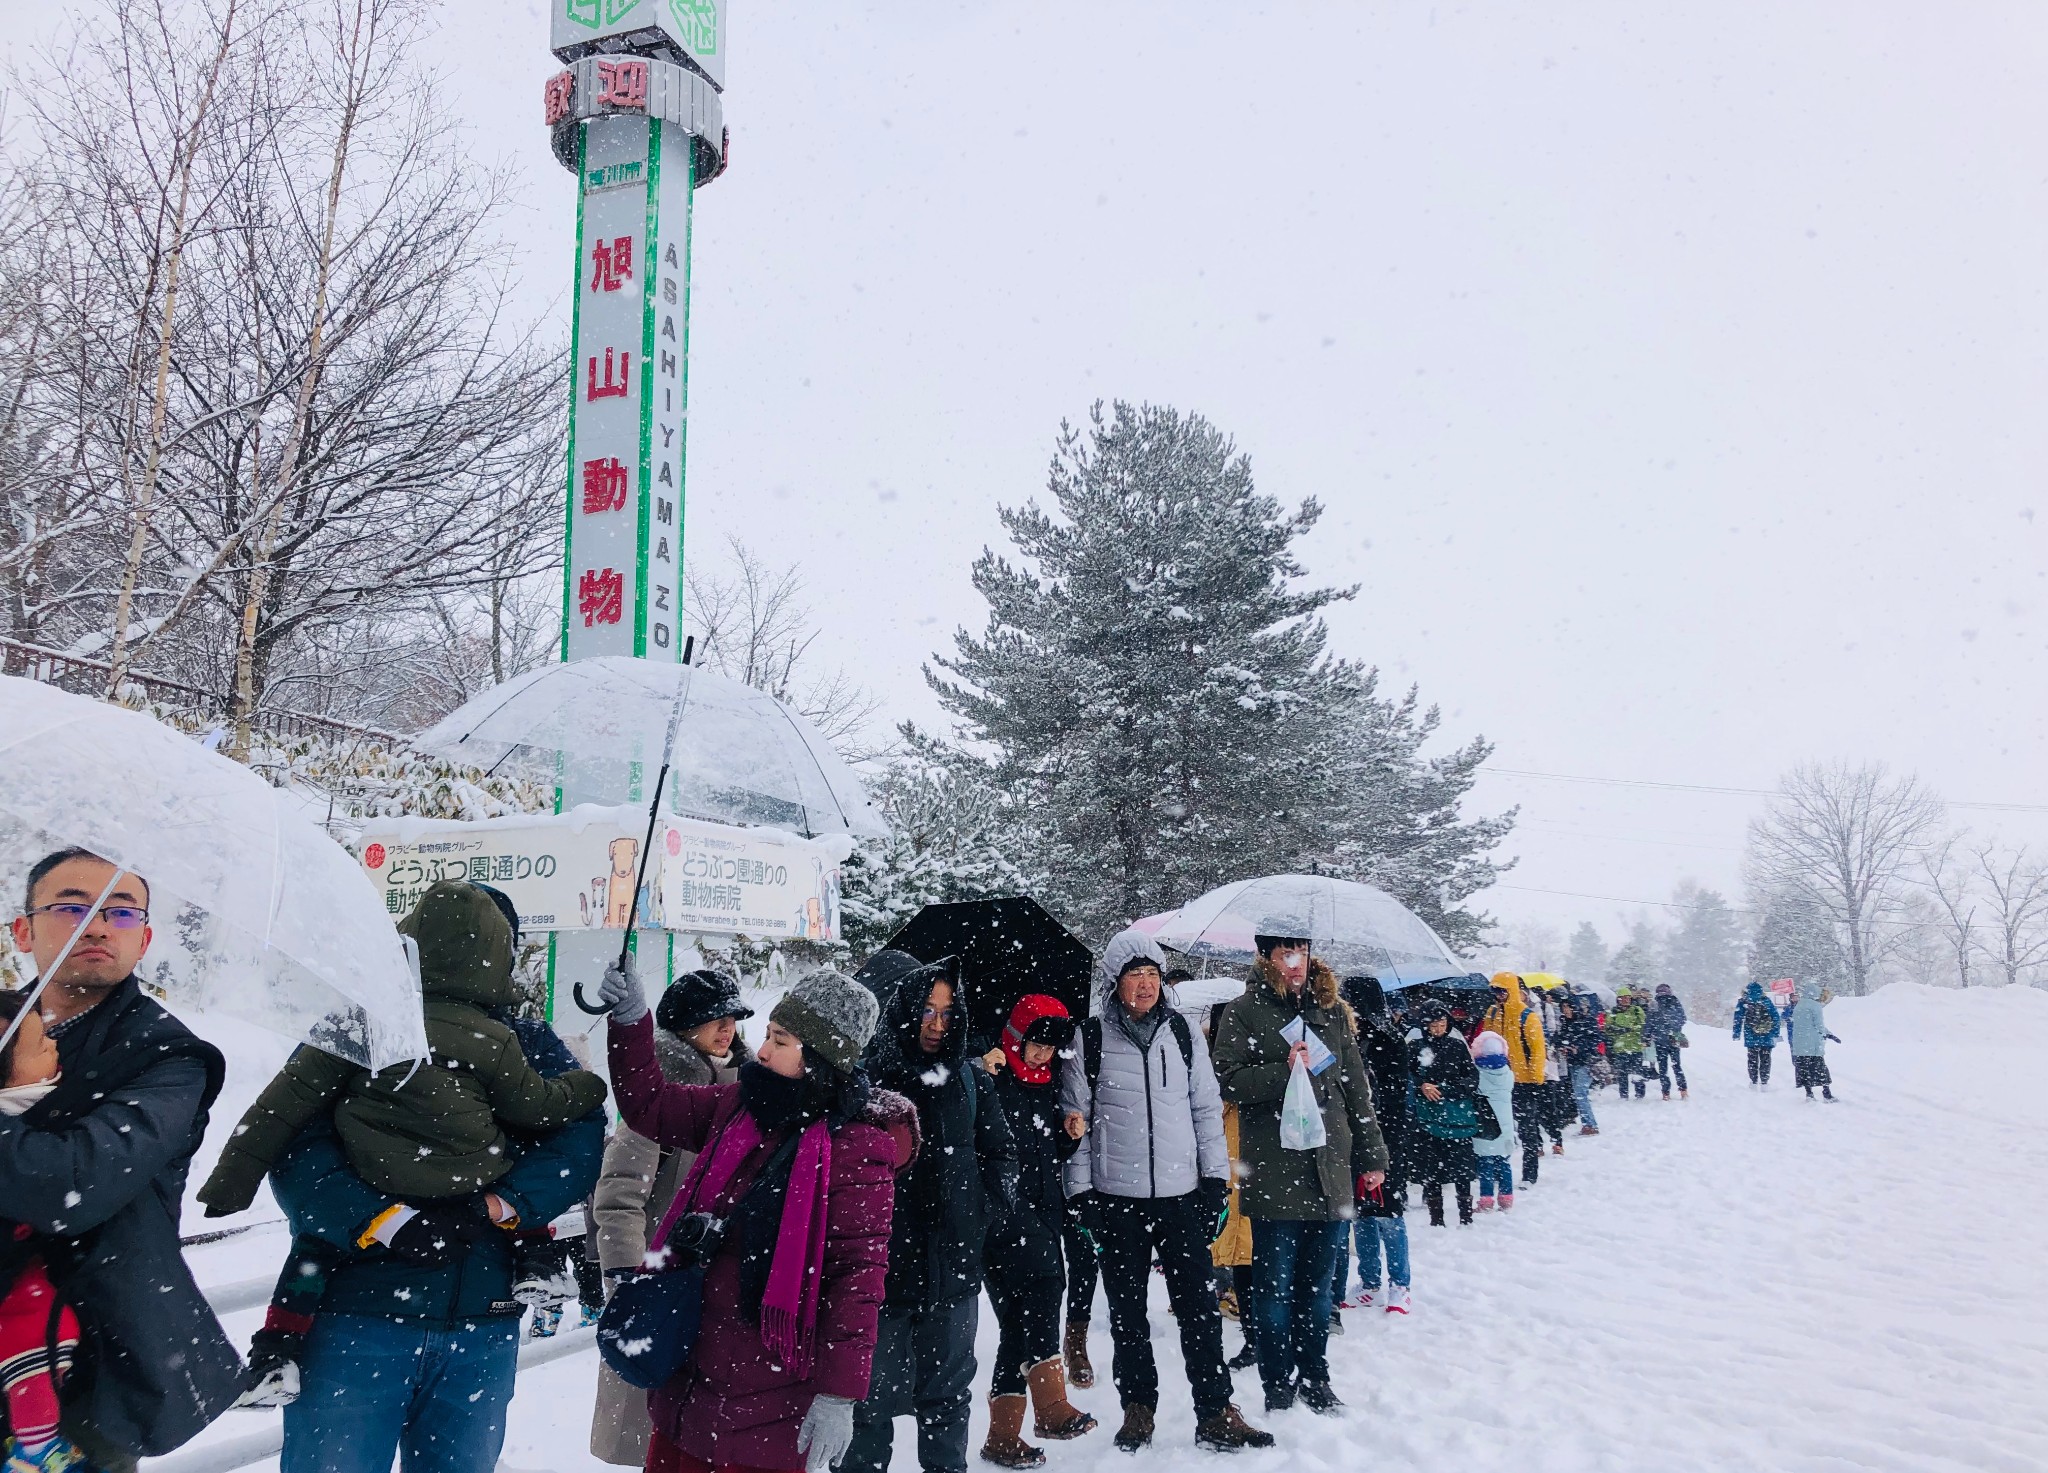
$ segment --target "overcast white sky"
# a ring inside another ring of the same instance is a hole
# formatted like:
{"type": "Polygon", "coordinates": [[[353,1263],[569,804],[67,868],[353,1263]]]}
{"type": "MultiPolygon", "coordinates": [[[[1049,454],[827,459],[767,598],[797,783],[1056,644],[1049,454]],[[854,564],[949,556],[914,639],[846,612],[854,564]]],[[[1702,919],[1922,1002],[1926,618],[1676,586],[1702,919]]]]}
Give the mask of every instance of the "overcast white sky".
{"type": "MultiPolygon", "coordinates": [[[[1449,736],[1488,735],[1508,769],[1761,789],[1801,757],[1879,758],[1920,773],[1951,799],[2045,805],[2035,815],[1956,814],[2048,842],[2048,662],[2042,620],[2048,549],[2048,303],[2048,18],[2037,5],[1599,4],[892,3],[732,0],[727,101],[734,165],[698,198],[687,529],[697,550],[733,533],[804,566],[833,651],[904,715],[933,718],[918,666],[959,624],[981,624],[967,564],[999,531],[994,508],[1040,493],[1057,423],[1117,395],[1198,410],[1235,435],[1267,493],[1328,508],[1304,555],[1318,579],[1364,586],[1331,620],[1335,645],[1441,703],[1449,736]]],[[[1612,924],[1621,900],[1660,900],[1686,874],[1733,891],[1750,799],[1497,777],[1480,790],[1483,807],[1523,804],[1519,868],[1489,901],[1504,916],[1612,924]]],[[[451,0],[438,43],[484,155],[524,170],[534,299],[564,317],[573,242],[573,181],[547,157],[539,88],[552,69],[540,0],[451,0]]]]}

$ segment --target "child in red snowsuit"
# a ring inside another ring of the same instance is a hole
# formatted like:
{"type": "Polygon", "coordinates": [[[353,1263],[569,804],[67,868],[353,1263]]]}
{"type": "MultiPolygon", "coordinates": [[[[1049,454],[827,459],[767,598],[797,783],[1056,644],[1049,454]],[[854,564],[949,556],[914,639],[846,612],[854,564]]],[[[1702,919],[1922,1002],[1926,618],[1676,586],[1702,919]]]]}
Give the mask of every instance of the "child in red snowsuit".
{"type": "MultiPolygon", "coordinates": [[[[79,1325],[70,1307],[60,1301],[28,1225],[0,1223],[0,1390],[4,1390],[8,1429],[4,1473],[89,1473],[86,1457],[58,1431],[61,1412],[57,1388],[69,1371],[79,1337],[79,1325]]],[[[58,1050],[43,1028],[39,1012],[29,1009],[9,1046],[0,1053],[0,1113],[17,1116],[27,1113],[53,1090],[59,1077],[58,1050]]],[[[0,994],[0,1029],[22,1012],[23,994],[0,994]]]]}

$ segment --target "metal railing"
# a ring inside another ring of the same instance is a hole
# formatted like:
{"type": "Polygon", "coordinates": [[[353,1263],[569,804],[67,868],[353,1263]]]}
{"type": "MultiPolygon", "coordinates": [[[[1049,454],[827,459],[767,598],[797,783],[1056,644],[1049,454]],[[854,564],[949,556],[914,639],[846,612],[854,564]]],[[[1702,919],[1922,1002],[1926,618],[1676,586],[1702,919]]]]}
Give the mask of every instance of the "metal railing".
{"type": "MultiPolygon", "coordinates": [[[[96,697],[103,695],[113,671],[112,664],[0,636],[0,673],[31,678],[75,693],[96,697]]],[[[407,741],[402,735],[355,723],[282,708],[260,708],[251,718],[251,725],[269,737],[288,740],[315,737],[376,741],[396,748],[407,741]]],[[[151,701],[197,714],[208,721],[226,721],[229,713],[228,702],[218,693],[167,678],[130,670],[123,675],[123,684],[138,689],[151,701]]]]}

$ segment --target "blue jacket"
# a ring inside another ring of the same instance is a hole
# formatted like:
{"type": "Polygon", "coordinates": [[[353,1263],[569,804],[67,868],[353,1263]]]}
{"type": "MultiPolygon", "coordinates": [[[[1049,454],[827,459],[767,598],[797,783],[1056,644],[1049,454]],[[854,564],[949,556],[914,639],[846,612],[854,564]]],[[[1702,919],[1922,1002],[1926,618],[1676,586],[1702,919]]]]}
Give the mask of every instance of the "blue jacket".
{"type": "Polygon", "coordinates": [[[1822,984],[1816,980],[1799,984],[1799,1001],[1789,1010],[1789,1037],[1791,1054],[1796,1057],[1823,1057],[1825,1053],[1826,1028],[1824,1018],[1824,1006],[1821,1000],[1822,984]]]}
{"type": "Polygon", "coordinates": [[[1775,1047],[1782,1033],[1782,1019],[1777,1009],[1764,992],[1760,983],[1751,982],[1734,1008],[1732,1036],[1743,1042],[1747,1048],[1766,1049],[1775,1047]],[[1749,1019],[1750,1008],[1758,1003],[1769,1016],[1769,1028],[1761,1030],[1751,1027],[1749,1019]]]}
{"type": "MultiPolygon", "coordinates": [[[[489,1230],[456,1262],[429,1268],[396,1257],[380,1245],[356,1246],[365,1224],[396,1202],[367,1184],[350,1169],[329,1119],[301,1131],[271,1175],[272,1192],[296,1234],[310,1234],[343,1251],[343,1262],[330,1273],[320,1312],[362,1314],[450,1329],[480,1317],[516,1316],[524,1310],[511,1294],[514,1266],[512,1234],[489,1230]]],[[[601,1108],[547,1136],[521,1143],[518,1162],[491,1189],[517,1213],[522,1226],[540,1227],[588,1196],[597,1179],[603,1156],[606,1121],[601,1108]]],[[[549,1078],[579,1066],[547,1025],[508,1019],[535,1071],[549,1078]]]]}

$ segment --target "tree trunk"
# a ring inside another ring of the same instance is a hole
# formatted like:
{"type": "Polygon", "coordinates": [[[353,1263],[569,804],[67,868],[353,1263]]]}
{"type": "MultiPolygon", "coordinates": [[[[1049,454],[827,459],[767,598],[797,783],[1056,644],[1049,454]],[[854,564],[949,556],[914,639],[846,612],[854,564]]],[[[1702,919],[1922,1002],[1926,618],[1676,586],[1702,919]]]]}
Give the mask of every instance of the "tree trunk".
{"type": "Polygon", "coordinates": [[[125,678],[128,655],[128,636],[135,587],[147,549],[151,512],[160,473],[166,417],[178,287],[194,166],[199,148],[201,130],[232,41],[237,0],[228,0],[220,36],[191,125],[177,151],[178,199],[173,212],[158,337],[158,354],[143,479],[132,498],[132,525],[130,543],[121,574],[114,615],[107,694],[113,698],[125,678]]]}

